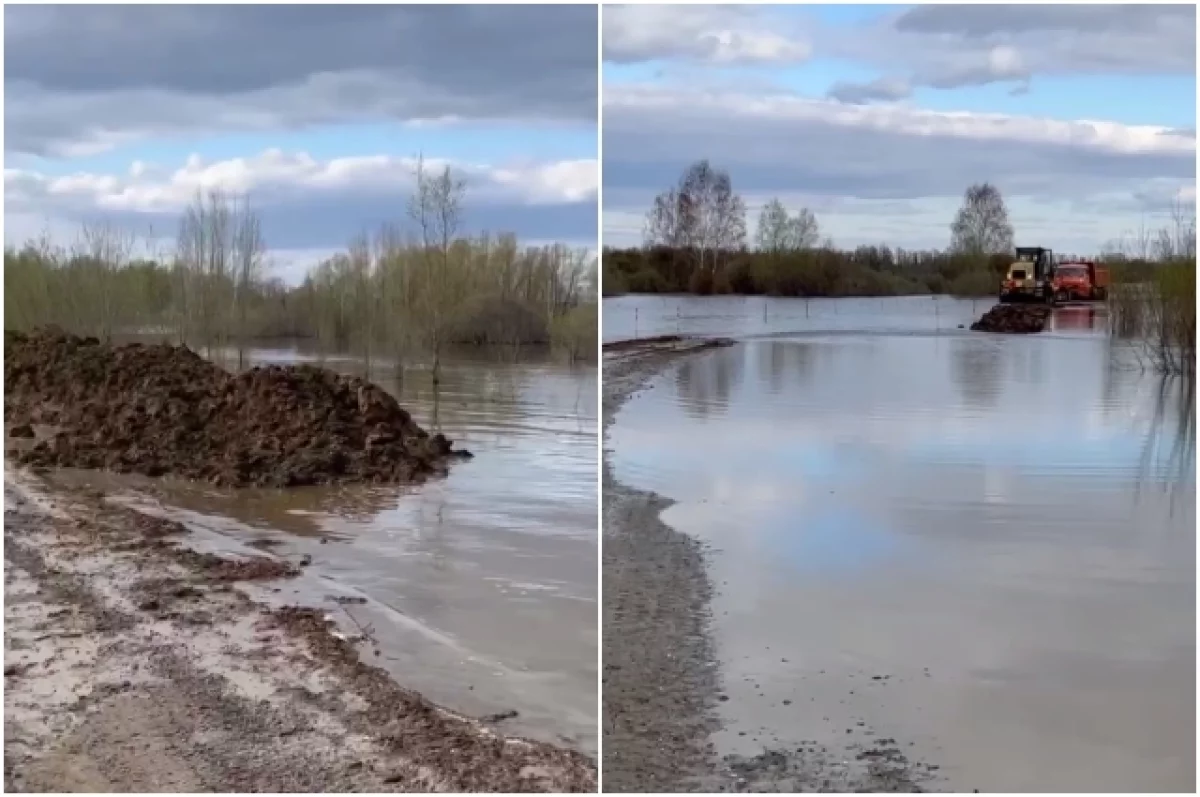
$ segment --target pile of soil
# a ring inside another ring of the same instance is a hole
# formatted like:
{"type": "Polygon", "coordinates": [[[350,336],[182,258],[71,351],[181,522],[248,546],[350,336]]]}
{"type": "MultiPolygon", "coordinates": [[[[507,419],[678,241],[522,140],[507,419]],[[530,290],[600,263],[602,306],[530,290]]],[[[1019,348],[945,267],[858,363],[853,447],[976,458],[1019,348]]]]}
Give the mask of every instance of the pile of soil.
{"type": "Polygon", "coordinates": [[[48,328],[27,335],[5,332],[5,422],[14,428],[32,424],[56,427],[58,432],[18,455],[19,461],[33,466],[105,469],[155,477],[169,474],[223,485],[279,487],[352,482],[387,483],[414,482],[445,471],[449,458],[470,453],[454,450],[443,434],[428,435],[386,391],[358,377],[345,377],[312,365],[263,367],[232,375],[184,347],[140,344],[114,345],[48,328]]]}
{"type": "Polygon", "coordinates": [[[1044,304],[997,304],[983,315],[979,320],[971,325],[971,330],[998,333],[1023,334],[1037,333],[1044,330],[1046,323],[1052,312],[1052,308],[1044,304]]]}

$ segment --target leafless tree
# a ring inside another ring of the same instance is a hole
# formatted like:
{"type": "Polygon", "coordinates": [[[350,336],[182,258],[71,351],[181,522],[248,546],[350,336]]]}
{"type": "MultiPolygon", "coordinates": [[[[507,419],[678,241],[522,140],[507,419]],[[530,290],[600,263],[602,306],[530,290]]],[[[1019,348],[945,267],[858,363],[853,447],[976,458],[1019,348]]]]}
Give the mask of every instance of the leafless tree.
{"type": "Polygon", "coordinates": [[[644,239],[647,246],[669,246],[678,256],[682,251],[694,254],[696,269],[712,274],[719,270],[722,253],[745,247],[745,207],[741,198],[734,193],[728,172],[712,168],[710,161],[703,160],[695,163],[684,172],[677,186],[657,196],[647,216],[644,239]]]}
{"type": "Polygon", "coordinates": [[[1172,205],[1170,212],[1170,223],[1159,231],[1150,246],[1154,256],[1158,261],[1185,260],[1195,261],[1196,257],[1196,216],[1194,203],[1188,203],[1177,199],[1172,205]]]}
{"type": "Polygon", "coordinates": [[[262,278],[266,248],[262,235],[260,219],[252,208],[247,197],[243,197],[240,202],[235,202],[233,210],[232,253],[231,259],[235,270],[234,283],[234,303],[237,313],[237,334],[238,368],[243,367],[247,344],[249,307],[254,295],[254,289],[262,278]]]}
{"type": "Polygon", "coordinates": [[[451,261],[452,245],[459,231],[462,220],[462,207],[466,189],[465,181],[453,174],[449,166],[445,166],[439,175],[433,176],[426,171],[423,156],[419,156],[415,172],[416,186],[415,192],[409,202],[409,216],[419,225],[426,273],[424,283],[429,295],[423,298],[425,329],[433,354],[433,381],[436,385],[440,380],[441,351],[447,329],[448,315],[457,299],[451,261]]]}
{"type": "Polygon", "coordinates": [[[757,248],[761,251],[774,254],[812,249],[819,241],[819,226],[814,214],[807,208],[800,209],[794,217],[789,215],[786,209],[778,199],[772,199],[763,208],[760,214],[756,236],[757,248]]]}
{"type": "Polygon", "coordinates": [[[198,335],[200,343],[211,350],[212,344],[225,341],[232,327],[239,352],[239,365],[244,355],[246,323],[254,283],[260,278],[264,263],[265,251],[259,219],[246,198],[237,199],[218,189],[212,189],[206,194],[198,193],[183,215],[176,243],[177,284],[180,291],[179,336],[183,343],[193,334],[198,335]]]}
{"type": "Polygon", "coordinates": [[[970,186],[966,191],[963,202],[951,227],[951,251],[979,257],[1010,252],[1013,247],[1013,231],[1004,201],[998,188],[987,182],[970,186]]]}
{"type": "Polygon", "coordinates": [[[75,259],[85,261],[94,284],[86,292],[94,297],[95,302],[94,317],[90,325],[102,339],[111,339],[114,324],[118,314],[116,288],[116,273],[128,265],[134,246],[134,235],[107,223],[95,225],[84,225],[72,254],[75,259]]]}

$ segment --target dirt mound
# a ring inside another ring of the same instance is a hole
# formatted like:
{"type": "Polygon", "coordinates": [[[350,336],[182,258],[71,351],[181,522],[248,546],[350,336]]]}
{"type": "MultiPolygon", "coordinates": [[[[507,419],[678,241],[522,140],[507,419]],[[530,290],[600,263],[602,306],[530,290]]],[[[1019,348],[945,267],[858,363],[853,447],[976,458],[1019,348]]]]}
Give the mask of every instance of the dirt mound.
{"type": "Polygon", "coordinates": [[[25,464],[102,469],[156,476],[169,474],[231,486],[287,486],[359,482],[389,483],[418,481],[445,470],[448,457],[470,455],[453,449],[445,436],[425,433],[387,392],[369,382],[308,365],[262,367],[233,376],[182,346],[134,344],[116,346],[46,328],[31,335],[5,333],[5,411],[8,424],[47,424],[60,431],[18,456],[25,464]]]}
{"type": "Polygon", "coordinates": [[[983,315],[979,320],[971,325],[971,330],[998,333],[1025,334],[1042,332],[1053,308],[1043,304],[997,304],[983,315]]]}

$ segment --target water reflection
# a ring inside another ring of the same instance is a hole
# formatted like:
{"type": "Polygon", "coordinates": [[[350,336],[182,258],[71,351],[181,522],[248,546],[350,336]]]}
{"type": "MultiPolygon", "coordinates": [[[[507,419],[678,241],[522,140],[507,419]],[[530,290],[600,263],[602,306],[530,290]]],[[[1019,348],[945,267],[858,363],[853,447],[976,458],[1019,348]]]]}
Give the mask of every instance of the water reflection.
{"type": "MultiPolygon", "coordinates": [[[[679,393],[682,398],[685,411],[697,418],[706,418],[712,413],[723,413],[728,406],[731,393],[743,379],[744,361],[742,357],[711,356],[685,359],[678,368],[676,378],[679,393]]],[[[722,353],[718,349],[714,354],[722,353]]]]}
{"type": "Polygon", "coordinates": [[[998,345],[973,345],[963,344],[950,347],[950,358],[951,372],[963,396],[963,400],[967,405],[986,408],[994,405],[1000,394],[1002,386],[1005,348],[998,345]]]}
{"type": "Polygon", "coordinates": [[[714,635],[721,655],[725,729],[715,738],[721,752],[756,753],[757,738],[785,745],[816,739],[834,749],[861,740],[859,723],[909,744],[913,757],[941,765],[947,786],[960,790],[1185,790],[1195,788],[1195,409],[1191,387],[1114,365],[1109,341],[1090,320],[1040,336],[914,335],[888,330],[921,328],[929,319],[923,306],[909,323],[892,307],[867,316],[845,307],[836,335],[816,329],[743,343],[696,357],[624,406],[611,432],[616,478],[677,499],[663,518],[712,545],[714,635]],[[784,700],[807,710],[784,710],[784,700]]]}
{"type": "Polygon", "coordinates": [[[1149,481],[1165,485],[1171,495],[1173,508],[1180,501],[1186,501],[1194,492],[1196,480],[1196,408],[1194,379],[1186,376],[1168,375],[1159,378],[1153,404],[1153,408],[1140,462],[1141,466],[1139,486],[1149,481]]]}
{"type": "MultiPolygon", "coordinates": [[[[514,731],[544,738],[568,737],[586,749],[596,749],[596,576],[597,370],[535,357],[518,360],[473,351],[444,358],[437,391],[428,369],[400,368],[394,360],[375,358],[369,373],[428,429],[438,429],[477,457],[453,464],[448,476],[417,487],[348,485],[287,490],[221,490],[189,483],[87,474],[89,482],[152,509],[187,521],[214,539],[240,543],[270,541],[272,553],[291,557],[312,556],[311,574],[325,586],[314,595],[349,590],[370,600],[354,610],[369,615],[384,652],[381,665],[395,671],[401,682],[452,706],[479,713],[518,709],[514,731]]],[[[366,365],[351,355],[321,354],[299,342],[248,351],[247,365],[313,362],[346,374],[365,374],[366,365]]],[[[237,352],[221,351],[213,359],[236,365],[237,352]]]]}

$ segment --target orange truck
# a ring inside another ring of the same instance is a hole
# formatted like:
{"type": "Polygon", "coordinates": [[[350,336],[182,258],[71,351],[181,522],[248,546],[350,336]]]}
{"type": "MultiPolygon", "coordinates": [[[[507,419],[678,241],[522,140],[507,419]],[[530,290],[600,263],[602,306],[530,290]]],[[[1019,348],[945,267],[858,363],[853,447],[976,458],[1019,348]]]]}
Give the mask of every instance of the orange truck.
{"type": "Polygon", "coordinates": [[[1109,271],[1107,266],[1090,261],[1074,261],[1060,263],[1056,266],[1052,279],[1055,302],[1080,301],[1104,301],[1107,297],[1110,281],[1109,271]]]}

